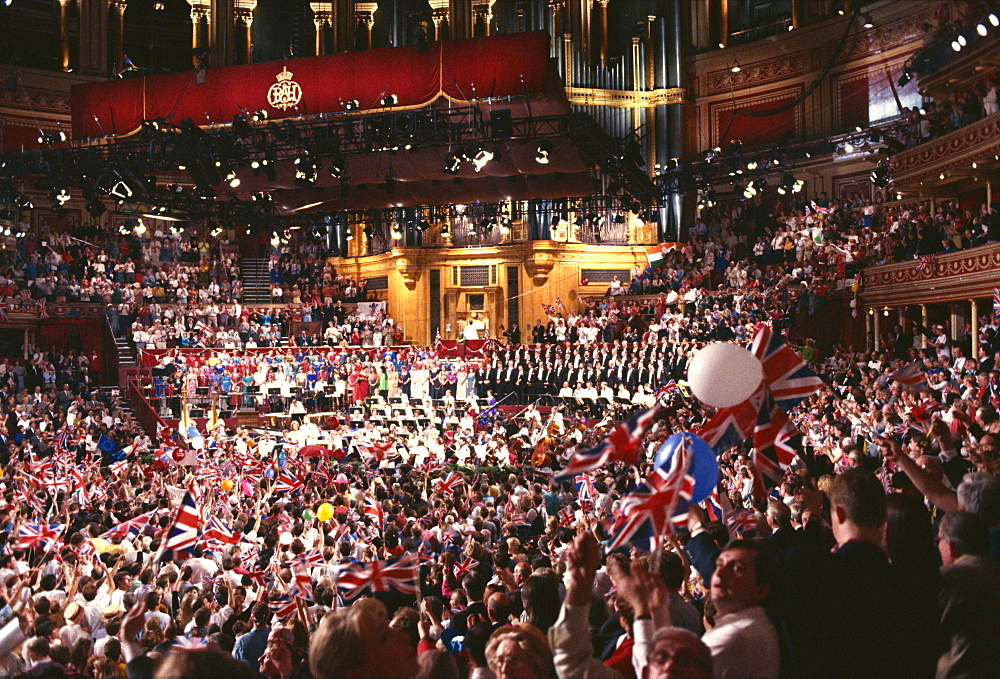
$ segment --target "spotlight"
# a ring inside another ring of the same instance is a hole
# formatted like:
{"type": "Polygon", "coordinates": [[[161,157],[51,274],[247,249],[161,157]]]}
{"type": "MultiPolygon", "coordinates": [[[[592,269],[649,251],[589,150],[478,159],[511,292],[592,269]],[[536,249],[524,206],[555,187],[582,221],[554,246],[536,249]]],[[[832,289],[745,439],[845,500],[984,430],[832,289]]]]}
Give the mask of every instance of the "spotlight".
{"type": "Polygon", "coordinates": [[[730,69],[732,73],[738,73],[742,70],[741,69],[739,65],[737,61],[730,69]]]}
{"type": "Polygon", "coordinates": [[[989,22],[995,27],[1000,27],[1000,19],[995,13],[991,13],[988,17],[989,22]]]}
{"type": "Polygon", "coordinates": [[[253,130],[249,118],[246,114],[241,112],[235,115],[232,122],[232,128],[234,136],[238,139],[246,139],[252,136],[253,130]]]}
{"type": "Polygon", "coordinates": [[[963,34],[959,34],[957,38],[957,42],[963,47],[967,46],[967,41],[963,34]]]}
{"type": "Polygon", "coordinates": [[[907,85],[910,81],[912,79],[912,75],[910,71],[904,70],[901,75],[898,81],[898,86],[903,87],[907,85]]]}
{"type": "Polygon", "coordinates": [[[539,142],[536,152],[535,161],[540,164],[548,164],[550,161],[550,156],[553,151],[553,145],[551,141],[547,139],[544,139],[539,142]]]}
{"type": "Polygon", "coordinates": [[[961,51],[962,47],[960,43],[956,40],[952,40],[951,45],[952,49],[957,52],[961,51]]]}
{"type": "Polygon", "coordinates": [[[846,142],[844,145],[844,150],[846,154],[850,154],[854,152],[854,146],[850,142],[846,142]]]}
{"type": "Polygon", "coordinates": [[[866,29],[870,29],[874,27],[874,24],[870,14],[864,14],[864,20],[863,27],[866,29]]]}
{"type": "Polygon", "coordinates": [[[978,34],[983,37],[986,37],[988,33],[987,27],[982,23],[978,24],[976,29],[978,34]]]}
{"type": "Polygon", "coordinates": [[[398,226],[394,226],[391,235],[394,240],[398,240],[402,239],[403,235],[401,231],[398,226]]]}
{"type": "Polygon", "coordinates": [[[147,229],[145,225],[142,220],[143,219],[138,219],[135,227],[134,228],[134,233],[140,236],[146,233],[147,229]]]}
{"type": "Polygon", "coordinates": [[[264,110],[257,110],[253,115],[253,120],[256,122],[261,122],[268,119],[268,113],[264,110]]]}
{"type": "Polygon", "coordinates": [[[85,208],[90,216],[96,219],[106,212],[106,208],[103,203],[95,198],[89,201],[85,204],[85,208]]]}
{"type": "Polygon", "coordinates": [[[339,179],[343,173],[346,163],[341,159],[337,158],[332,160],[327,169],[331,176],[339,179]]]}
{"type": "Polygon", "coordinates": [[[390,94],[385,96],[380,99],[380,105],[384,108],[390,107],[394,106],[398,104],[398,97],[394,94],[390,94]]]}
{"type": "Polygon", "coordinates": [[[495,157],[495,152],[481,147],[473,157],[472,161],[477,172],[481,171],[481,169],[495,157]]]}
{"type": "Polygon", "coordinates": [[[360,109],[360,102],[356,99],[352,99],[344,102],[343,106],[344,110],[349,112],[356,111],[360,109]]]}
{"type": "Polygon", "coordinates": [[[457,155],[451,152],[446,158],[445,163],[444,172],[450,174],[457,174],[459,170],[461,161],[457,155]]]}

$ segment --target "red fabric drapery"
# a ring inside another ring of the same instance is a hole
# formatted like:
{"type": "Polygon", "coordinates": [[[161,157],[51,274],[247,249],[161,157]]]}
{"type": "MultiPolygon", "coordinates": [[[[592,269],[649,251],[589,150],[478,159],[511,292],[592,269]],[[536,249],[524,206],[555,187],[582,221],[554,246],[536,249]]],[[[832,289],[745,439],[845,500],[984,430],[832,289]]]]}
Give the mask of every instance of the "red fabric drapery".
{"type": "Polygon", "coordinates": [[[345,101],[358,100],[362,110],[378,108],[380,98],[391,93],[398,97],[397,107],[422,107],[443,95],[463,104],[476,98],[545,95],[547,82],[548,36],[543,31],[431,44],[422,54],[412,46],[246,65],[207,70],[205,85],[197,85],[194,72],[134,78],[73,86],[70,96],[74,138],[129,134],[139,128],[143,120],[160,119],[176,125],[189,116],[199,124],[228,123],[241,111],[265,110],[273,118],[343,111],[345,101]],[[268,89],[277,82],[277,74],[287,71],[302,90],[298,108],[280,109],[272,107],[268,101],[268,89]]]}

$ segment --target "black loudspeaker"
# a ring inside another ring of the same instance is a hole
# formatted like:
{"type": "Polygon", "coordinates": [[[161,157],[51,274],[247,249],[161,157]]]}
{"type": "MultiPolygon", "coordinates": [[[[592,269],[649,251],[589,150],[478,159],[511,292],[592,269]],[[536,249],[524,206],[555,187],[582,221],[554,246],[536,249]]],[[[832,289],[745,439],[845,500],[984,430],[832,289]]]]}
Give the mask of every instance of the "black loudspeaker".
{"type": "Polygon", "coordinates": [[[505,139],[513,136],[513,129],[512,118],[510,109],[497,109],[491,110],[490,114],[492,133],[492,138],[497,139],[505,139]]]}

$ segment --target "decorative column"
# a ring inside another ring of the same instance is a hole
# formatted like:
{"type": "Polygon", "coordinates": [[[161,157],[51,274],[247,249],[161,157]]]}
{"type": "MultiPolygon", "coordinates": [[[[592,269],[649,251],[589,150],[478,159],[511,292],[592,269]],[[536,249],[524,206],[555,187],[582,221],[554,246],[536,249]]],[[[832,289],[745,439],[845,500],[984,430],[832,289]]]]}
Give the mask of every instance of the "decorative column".
{"type": "Polygon", "coordinates": [[[355,2],[355,9],[357,21],[363,24],[366,30],[366,36],[363,49],[367,50],[372,48],[372,33],[374,22],[373,15],[377,8],[377,2],[355,2]]]}
{"type": "Polygon", "coordinates": [[[319,56],[324,54],[324,26],[336,27],[333,20],[333,2],[309,2],[310,6],[314,13],[314,17],[313,21],[316,29],[316,35],[315,54],[319,56]]]}
{"type": "Polygon", "coordinates": [[[253,20],[253,13],[257,4],[257,0],[235,0],[234,9],[234,19],[237,25],[242,24],[244,28],[245,46],[244,59],[247,64],[252,63],[252,42],[251,31],[253,20]]]}
{"type": "MultiPolygon", "coordinates": [[[[192,0],[190,13],[192,24],[192,50],[197,50],[201,47],[203,51],[207,51],[208,45],[201,43],[201,24],[203,19],[208,27],[207,34],[210,42],[211,31],[210,28],[211,15],[210,6],[207,0],[192,0]]],[[[197,54],[192,54],[193,65],[197,68],[199,64],[200,60],[197,54]]]]}
{"type": "MultiPolygon", "coordinates": [[[[926,304],[920,304],[921,312],[921,326],[926,329],[928,325],[928,312],[926,304]]],[[[926,349],[927,347],[927,338],[925,334],[921,333],[921,348],[926,349]]]]}
{"type": "Polygon", "coordinates": [[[801,20],[802,0],[792,0],[791,4],[792,14],[792,28],[797,30],[801,25],[801,20]]]}
{"type": "Polygon", "coordinates": [[[958,342],[960,338],[959,335],[960,330],[959,325],[961,318],[959,314],[959,308],[958,303],[952,303],[950,306],[950,339],[954,342],[958,342]]]}
{"type": "Polygon", "coordinates": [[[69,0],[59,0],[60,10],[60,33],[61,55],[61,67],[64,72],[71,71],[70,62],[68,24],[68,6],[69,0]]]}
{"type": "Polygon", "coordinates": [[[599,14],[600,41],[599,52],[599,57],[602,64],[606,64],[608,57],[608,16],[607,9],[609,0],[595,0],[600,7],[599,14]]]}
{"type": "Polygon", "coordinates": [[[113,4],[118,14],[118,32],[117,47],[116,70],[121,70],[124,66],[124,15],[127,5],[126,0],[114,0],[113,4]]]}
{"type": "Polygon", "coordinates": [[[449,0],[428,0],[432,11],[432,20],[434,27],[434,41],[441,41],[443,38],[441,27],[443,23],[448,22],[450,27],[449,15],[450,7],[449,0]]]}
{"type": "MultiPolygon", "coordinates": [[[[646,78],[645,87],[646,91],[652,91],[656,89],[655,52],[653,34],[655,15],[648,15],[646,19],[644,43],[645,41],[645,74],[646,78]]],[[[656,162],[656,152],[658,141],[657,116],[655,114],[655,108],[646,108],[646,128],[647,132],[646,149],[646,168],[649,173],[653,173],[656,162]]]]}
{"type": "Polygon", "coordinates": [[[729,28],[728,5],[728,0],[723,0],[720,4],[719,40],[719,45],[724,48],[728,46],[729,28]]]}
{"type": "Polygon", "coordinates": [[[979,347],[979,324],[978,307],[977,300],[970,300],[971,310],[971,355],[970,359],[978,361],[979,347]]]}
{"type": "Polygon", "coordinates": [[[473,4],[474,20],[476,24],[482,23],[483,27],[482,37],[488,37],[490,34],[490,28],[492,17],[492,5],[495,0],[490,0],[487,2],[473,4]]]}
{"type": "Polygon", "coordinates": [[[559,50],[557,36],[561,34],[559,25],[560,11],[563,6],[562,0],[549,0],[548,5],[550,12],[550,33],[552,38],[550,53],[550,57],[558,58],[559,50]]]}

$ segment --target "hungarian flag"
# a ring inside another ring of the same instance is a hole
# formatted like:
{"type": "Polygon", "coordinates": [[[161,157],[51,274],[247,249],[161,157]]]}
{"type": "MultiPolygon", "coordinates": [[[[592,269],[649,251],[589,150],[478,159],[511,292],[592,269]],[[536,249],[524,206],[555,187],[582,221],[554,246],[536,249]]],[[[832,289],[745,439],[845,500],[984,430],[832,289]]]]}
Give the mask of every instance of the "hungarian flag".
{"type": "Polygon", "coordinates": [[[646,255],[650,266],[653,267],[657,266],[663,262],[666,258],[667,254],[676,249],[676,243],[664,243],[650,247],[646,249],[646,255]]]}

